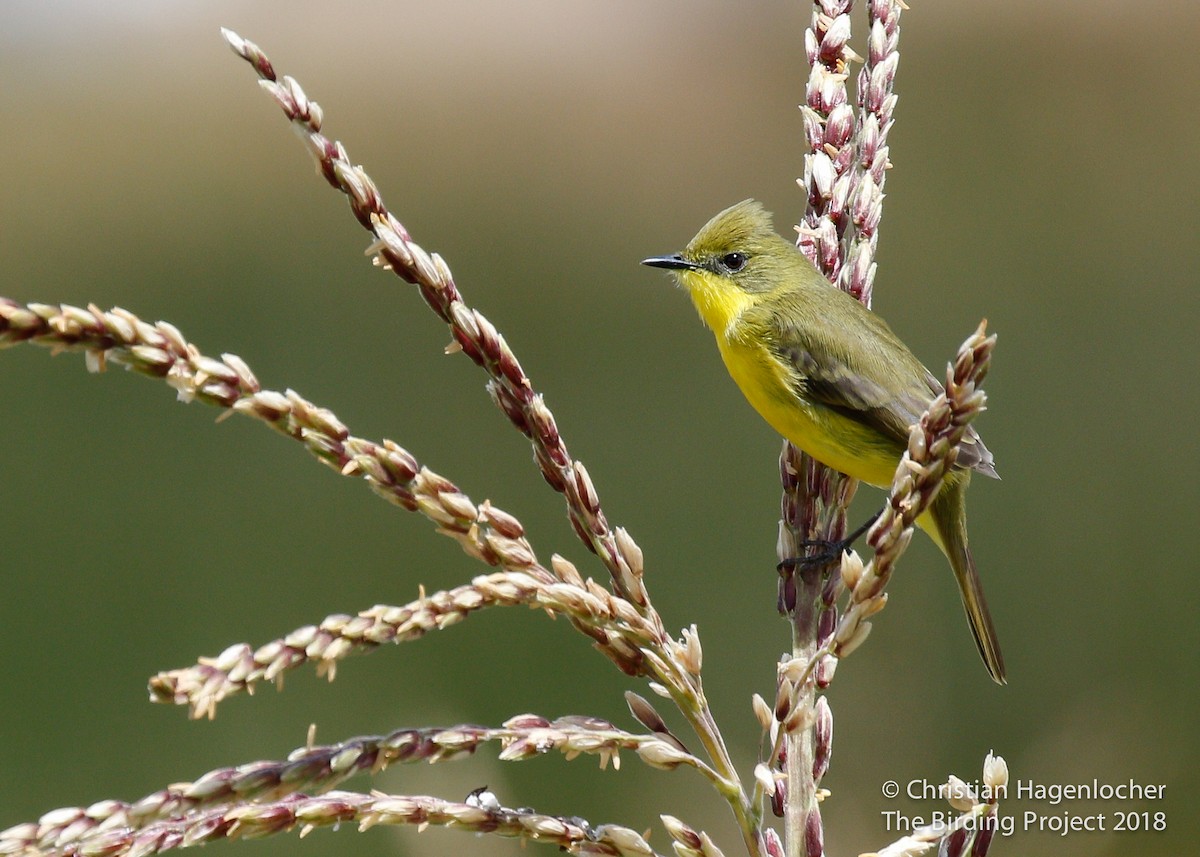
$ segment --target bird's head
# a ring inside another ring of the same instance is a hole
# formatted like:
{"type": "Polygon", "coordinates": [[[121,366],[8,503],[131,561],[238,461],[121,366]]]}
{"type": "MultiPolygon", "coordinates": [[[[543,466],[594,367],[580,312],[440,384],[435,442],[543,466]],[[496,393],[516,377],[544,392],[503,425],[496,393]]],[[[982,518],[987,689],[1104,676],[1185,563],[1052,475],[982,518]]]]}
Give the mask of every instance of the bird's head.
{"type": "Polygon", "coordinates": [[[793,280],[798,266],[803,266],[807,260],[793,246],[774,231],[771,216],[758,201],[748,199],[729,207],[712,218],[680,253],[644,259],[641,264],[669,270],[689,292],[697,308],[710,327],[727,324],[729,319],[764,295],[793,280]]]}

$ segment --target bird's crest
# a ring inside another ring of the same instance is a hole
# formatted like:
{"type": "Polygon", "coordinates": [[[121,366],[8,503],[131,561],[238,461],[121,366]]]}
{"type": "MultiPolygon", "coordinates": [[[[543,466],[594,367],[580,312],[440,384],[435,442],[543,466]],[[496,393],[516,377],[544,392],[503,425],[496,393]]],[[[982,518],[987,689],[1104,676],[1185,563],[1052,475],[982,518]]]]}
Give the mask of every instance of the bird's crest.
{"type": "Polygon", "coordinates": [[[778,239],[774,231],[771,213],[767,211],[759,201],[746,199],[718,213],[702,228],[688,245],[684,253],[685,257],[697,261],[738,249],[754,249],[765,240],[778,239]]]}

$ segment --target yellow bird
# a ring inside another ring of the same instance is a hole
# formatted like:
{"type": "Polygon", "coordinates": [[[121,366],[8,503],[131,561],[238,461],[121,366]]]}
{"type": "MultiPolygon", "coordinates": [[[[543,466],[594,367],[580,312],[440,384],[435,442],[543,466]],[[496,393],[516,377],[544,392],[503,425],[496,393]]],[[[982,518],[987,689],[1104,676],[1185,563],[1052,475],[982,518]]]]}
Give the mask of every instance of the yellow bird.
{"type": "MultiPolygon", "coordinates": [[[[908,441],[909,430],[943,387],[879,317],[826,279],[793,244],[775,233],[770,216],[757,201],[746,200],[721,212],[705,225],[681,253],[643,260],[643,264],[669,270],[688,291],[703,321],[712,330],[727,370],[749,402],[778,433],[819,462],[859,480],[881,487],[889,486],[908,441]]],[[[931,506],[916,522],[949,558],[972,632],[988,672],[997,683],[1005,684],[1005,666],[967,539],[965,497],[972,470],[997,479],[992,456],[974,429],[968,429],[956,462],[931,506]]]]}

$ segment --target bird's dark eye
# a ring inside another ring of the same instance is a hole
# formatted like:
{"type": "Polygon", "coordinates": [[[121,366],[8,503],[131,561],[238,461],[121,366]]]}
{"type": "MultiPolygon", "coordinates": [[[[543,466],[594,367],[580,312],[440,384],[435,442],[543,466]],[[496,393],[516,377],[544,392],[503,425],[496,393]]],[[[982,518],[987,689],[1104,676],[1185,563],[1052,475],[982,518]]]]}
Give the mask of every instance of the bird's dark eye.
{"type": "Polygon", "coordinates": [[[721,256],[719,260],[722,266],[731,273],[736,273],[742,270],[747,263],[748,259],[746,254],[739,252],[733,252],[721,256]]]}

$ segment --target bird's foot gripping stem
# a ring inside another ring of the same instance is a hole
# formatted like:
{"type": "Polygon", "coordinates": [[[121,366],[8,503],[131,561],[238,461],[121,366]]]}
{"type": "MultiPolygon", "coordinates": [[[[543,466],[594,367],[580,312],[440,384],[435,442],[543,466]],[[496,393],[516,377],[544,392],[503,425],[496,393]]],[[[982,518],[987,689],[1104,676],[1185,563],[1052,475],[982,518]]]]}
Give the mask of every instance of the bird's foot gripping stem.
{"type": "Polygon", "coordinates": [[[817,549],[807,555],[785,558],[778,563],[777,569],[781,575],[793,573],[798,569],[802,572],[820,570],[840,560],[842,556],[859,538],[863,536],[882,514],[882,509],[872,515],[861,525],[841,540],[807,539],[800,542],[799,546],[805,550],[817,549]]]}

